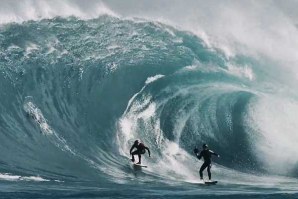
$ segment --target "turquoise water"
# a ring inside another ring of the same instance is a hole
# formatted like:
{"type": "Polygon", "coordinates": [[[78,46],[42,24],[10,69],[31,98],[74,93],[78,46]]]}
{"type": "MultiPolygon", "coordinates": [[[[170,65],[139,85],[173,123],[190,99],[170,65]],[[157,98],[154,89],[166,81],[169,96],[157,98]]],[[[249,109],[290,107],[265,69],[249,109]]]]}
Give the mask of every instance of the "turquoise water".
{"type": "Polygon", "coordinates": [[[95,197],[129,198],[137,196],[143,198],[188,198],[201,196],[207,198],[290,198],[297,197],[297,187],[298,181],[295,113],[298,109],[297,97],[288,81],[282,78],[285,70],[270,59],[241,54],[229,57],[221,50],[207,45],[204,39],[193,33],[160,22],[140,19],[129,19],[106,15],[91,19],[82,19],[75,17],[54,17],[49,19],[31,20],[20,23],[9,22],[0,27],[0,87],[2,91],[0,105],[0,178],[1,193],[5,197],[43,198],[64,197],[90,198],[95,197]],[[198,171],[202,162],[196,159],[192,152],[193,148],[207,142],[211,148],[222,156],[213,160],[213,179],[220,181],[216,186],[200,186],[198,171]],[[151,149],[152,157],[145,155],[143,161],[149,167],[140,171],[135,171],[129,162],[129,150],[135,139],[140,139],[151,149]]]}

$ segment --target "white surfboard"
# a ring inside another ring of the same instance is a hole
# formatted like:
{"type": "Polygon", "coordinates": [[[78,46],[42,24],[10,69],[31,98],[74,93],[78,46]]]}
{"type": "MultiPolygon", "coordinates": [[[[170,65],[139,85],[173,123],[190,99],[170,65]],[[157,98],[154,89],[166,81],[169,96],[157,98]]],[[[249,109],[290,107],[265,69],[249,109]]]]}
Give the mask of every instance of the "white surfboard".
{"type": "Polygon", "coordinates": [[[201,181],[197,182],[191,182],[191,183],[199,185],[216,185],[218,181],[201,181]]]}
{"type": "Polygon", "coordinates": [[[217,184],[218,181],[205,181],[204,184],[209,185],[213,185],[217,184]]]}
{"type": "Polygon", "coordinates": [[[133,166],[136,168],[147,168],[147,166],[145,165],[133,163],[133,166]]]}

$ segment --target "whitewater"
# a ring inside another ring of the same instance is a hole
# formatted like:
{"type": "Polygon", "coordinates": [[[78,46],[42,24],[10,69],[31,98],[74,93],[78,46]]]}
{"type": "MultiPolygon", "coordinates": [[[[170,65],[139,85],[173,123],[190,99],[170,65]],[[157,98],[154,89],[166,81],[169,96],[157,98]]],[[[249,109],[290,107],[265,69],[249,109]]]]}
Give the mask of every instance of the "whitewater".
{"type": "Polygon", "coordinates": [[[296,89],[298,78],[298,31],[297,26],[298,16],[294,8],[298,6],[296,1],[235,1],[161,0],[142,1],[132,0],[122,1],[38,0],[0,0],[0,190],[2,198],[202,198],[298,198],[298,125],[296,121],[298,110],[298,95],[296,89]],[[213,158],[212,178],[219,181],[216,186],[201,186],[199,168],[203,162],[195,157],[193,150],[196,146],[200,148],[206,142],[211,149],[220,154],[220,158],[213,158]],[[143,155],[142,162],[149,167],[135,171],[130,161],[129,149],[137,138],[151,149],[151,157],[143,155]]]}

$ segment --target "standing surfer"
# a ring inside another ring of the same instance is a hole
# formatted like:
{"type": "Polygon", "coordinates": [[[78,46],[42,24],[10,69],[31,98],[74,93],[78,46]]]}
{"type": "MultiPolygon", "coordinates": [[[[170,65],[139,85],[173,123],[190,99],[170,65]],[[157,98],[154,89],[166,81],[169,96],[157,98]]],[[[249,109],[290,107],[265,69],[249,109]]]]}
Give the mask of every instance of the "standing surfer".
{"type": "Polygon", "coordinates": [[[218,157],[220,156],[214,152],[210,150],[209,149],[207,144],[203,144],[202,148],[204,149],[199,153],[199,151],[196,147],[194,150],[194,154],[195,153],[198,159],[204,158],[204,162],[199,171],[201,180],[203,180],[203,172],[207,167],[207,169],[209,180],[211,180],[211,165],[212,167],[211,160],[211,156],[214,155],[218,157]]]}
{"type": "Polygon", "coordinates": [[[139,162],[135,164],[141,164],[141,154],[145,154],[146,151],[144,150],[147,150],[150,158],[150,152],[149,148],[144,145],[143,143],[139,142],[139,140],[136,140],[130,150],[130,155],[131,153],[132,157],[131,161],[134,162],[135,160],[134,155],[138,155],[139,161],[139,162]],[[131,151],[135,148],[138,149],[133,152],[131,151]]]}

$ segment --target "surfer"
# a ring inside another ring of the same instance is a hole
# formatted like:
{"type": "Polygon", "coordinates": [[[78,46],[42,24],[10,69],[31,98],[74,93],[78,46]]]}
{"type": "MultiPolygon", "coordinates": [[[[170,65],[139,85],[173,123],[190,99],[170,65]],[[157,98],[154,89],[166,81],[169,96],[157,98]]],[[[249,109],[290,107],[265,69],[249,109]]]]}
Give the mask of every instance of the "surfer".
{"type": "Polygon", "coordinates": [[[194,150],[194,154],[195,153],[198,159],[204,158],[204,162],[199,171],[201,180],[203,180],[203,172],[207,167],[207,169],[209,180],[211,180],[211,165],[212,167],[211,160],[211,156],[214,155],[218,157],[220,156],[214,152],[210,150],[209,149],[207,144],[203,144],[202,148],[204,149],[199,153],[199,151],[196,147],[194,150]]]}
{"type": "Polygon", "coordinates": [[[139,161],[139,162],[135,164],[141,164],[141,154],[145,154],[146,151],[144,150],[147,150],[150,158],[150,152],[149,148],[144,145],[143,143],[139,142],[139,140],[136,140],[130,150],[130,155],[131,153],[132,157],[131,161],[134,162],[135,160],[134,155],[138,155],[139,161]],[[135,148],[138,149],[133,152],[131,151],[135,148]]]}

